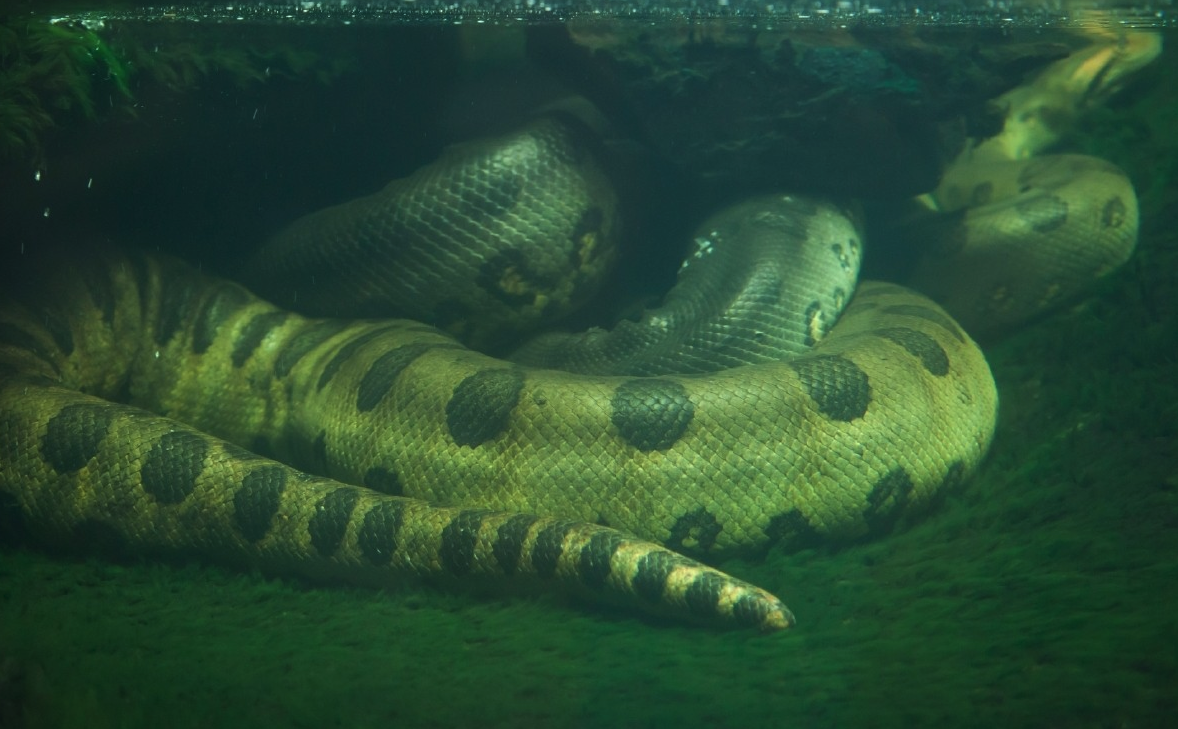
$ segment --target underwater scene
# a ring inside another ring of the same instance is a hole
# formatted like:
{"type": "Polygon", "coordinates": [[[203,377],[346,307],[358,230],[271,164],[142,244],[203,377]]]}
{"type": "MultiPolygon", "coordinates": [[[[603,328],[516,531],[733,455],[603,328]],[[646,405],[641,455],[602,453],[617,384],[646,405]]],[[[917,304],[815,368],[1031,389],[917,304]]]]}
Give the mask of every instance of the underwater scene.
{"type": "Polygon", "coordinates": [[[0,9],[0,727],[1171,727],[1178,721],[1178,54],[1174,2],[876,2],[420,0],[155,4],[15,1],[0,9]]]}

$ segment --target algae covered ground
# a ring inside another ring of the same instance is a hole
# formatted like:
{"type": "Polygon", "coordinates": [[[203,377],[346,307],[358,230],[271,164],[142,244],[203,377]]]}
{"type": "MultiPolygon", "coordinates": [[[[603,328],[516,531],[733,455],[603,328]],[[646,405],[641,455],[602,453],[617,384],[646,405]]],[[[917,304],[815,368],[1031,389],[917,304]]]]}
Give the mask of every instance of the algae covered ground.
{"type": "Polygon", "coordinates": [[[906,726],[1163,727],[1178,718],[1178,216],[1177,88],[1163,69],[1177,67],[1178,57],[1170,50],[1157,67],[1073,134],[1068,143],[1102,155],[1129,169],[1141,194],[1143,226],[1139,251],[1129,265],[1082,302],[986,347],[1003,402],[997,440],[981,472],[915,525],[872,543],[726,564],[726,568],[783,596],[799,617],[796,629],[771,636],[713,632],[543,598],[483,599],[424,590],[384,593],[266,578],[211,566],[64,556],[16,545],[0,550],[0,727],[296,726],[317,727],[473,727],[906,726]]]}

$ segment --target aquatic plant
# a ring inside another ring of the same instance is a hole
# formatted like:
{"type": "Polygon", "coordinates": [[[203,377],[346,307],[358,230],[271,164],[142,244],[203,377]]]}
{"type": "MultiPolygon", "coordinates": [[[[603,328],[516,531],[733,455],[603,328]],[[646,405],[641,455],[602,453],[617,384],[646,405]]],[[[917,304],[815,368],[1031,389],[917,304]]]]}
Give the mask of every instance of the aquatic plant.
{"type": "Polygon", "coordinates": [[[10,20],[0,24],[0,158],[22,155],[39,157],[41,134],[54,124],[54,115],[78,113],[91,120],[96,117],[96,78],[102,78],[112,95],[117,94],[121,100],[129,100],[128,70],[115,51],[93,31],[82,26],[60,25],[45,21],[22,21],[10,20]]]}
{"type": "Polygon", "coordinates": [[[42,156],[42,135],[72,113],[91,121],[99,116],[97,99],[109,101],[102,113],[135,115],[132,84],[155,83],[175,92],[192,90],[215,74],[240,88],[276,77],[311,79],[325,85],[356,65],[349,57],[334,57],[290,45],[286,40],[258,38],[260,47],[227,42],[220,36],[194,24],[141,24],[109,26],[100,22],[83,23],[10,17],[0,20],[0,159],[24,157],[36,162],[42,156]]]}

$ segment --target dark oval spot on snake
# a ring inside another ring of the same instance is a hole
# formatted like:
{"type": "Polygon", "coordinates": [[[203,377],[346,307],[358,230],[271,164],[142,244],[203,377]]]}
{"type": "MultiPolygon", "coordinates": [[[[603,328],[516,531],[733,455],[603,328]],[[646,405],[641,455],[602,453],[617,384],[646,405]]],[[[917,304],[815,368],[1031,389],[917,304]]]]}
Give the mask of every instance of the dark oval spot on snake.
{"type": "Polygon", "coordinates": [[[518,514],[511,517],[497,528],[495,541],[492,547],[493,554],[501,569],[507,574],[513,574],[518,571],[521,554],[529,531],[540,518],[529,514],[518,514]]]}
{"type": "Polygon", "coordinates": [[[233,493],[234,513],[234,523],[240,533],[247,541],[256,542],[262,539],[269,531],[279,507],[286,483],[286,469],[277,465],[267,465],[252,470],[242,479],[240,487],[233,493]]]}
{"type": "Polygon", "coordinates": [[[359,499],[359,495],[354,488],[342,487],[331,491],[316,504],[316,510],[308,524],[308,531],[313,545],[319,554],[326,557],[335,553],[344,537],[353,512],[359,499]]]}
{"type": "Polygon", "coordinates": [[[316,390],[322,390],[338,372],[341,367],[365,345],[382,335],[397,329],[397,325],[391,325],[370,330],[352,338],[339,347],[335,353],[322,370],[316,386],[316,390]]]}
{"type": "Polygon", "coordinates": [[[481,264],[474,282],[485,292],[509,305],[529,304],[535,300],[537,292],[546,292],[556,288],[557,282],[553,276],[540,273],[532,267],[524,253],[517,249],[509,248],[496,253],[481,264]]]}
{"type": "Polygon", "coordinates": [[[404,519],[404,505],[401,501],[385,500],[379,502],[365,514],[357,538],[358,545],[365,559],[371,564],[378,566],[384,566],[390,563],[399,543],[399,532],[404,519]]]}
{"type": "Polygon", "coordinates": [[[965,341],[965,337],[956,323],[949,317],[941,312],[928,307],[911,304],[898,304],[886,306],[883,310],[885,313],[918,318],[935,324],[953,336],[959,341],[965,341]]]}
{"type": "Polygon", "coordinates": [[[461,576],[469,573],[473,565],[474,553],[477,545],[478,535],[485,517],[492,512],[472,509],[460,511],[442,531],[442,541],[439,553],[439,557],[445,569],[454,576],[461,576]]]}
{"type": "Polygon", "coordinates": [[[703,572],[696,577],[688,587],[684,596],[687,607],[692,614],[703,617],[717,614],[720,597],[729,581],[717,574],[710,572],[703,572]]]}
{"type": "Polygon", "coordinates": [[[273,311],[254,316],[240,331],[231,351],[231,362],[235,368],[240,368],[250,357],[268,334],[274,329],[282,325],[289,318],[290,314],[284,311],[273,311]]]}
{"type": "Polygon", "coordinates": [[[160,318],[155,334],[155,342],[161,346],[166,345],[190,317],[197,298],[193,280],[188,277],[183,277],[176,281],[162,281],[159,314],[160,318]]]}
{"type": "Polygon", "coordinates": [[[305,328],[290,338],[275,360],[273,367],[275,376],[279,378],[286,377],[301,359],[314,349],[330,339],[348,326],[348,322],[340,320],[321,320],[310,322],[305,328]]]}
{"type": "Polygon", "coordinates": [[[691,566],[695,563],[673,552],[662,550],[655,550],[643,555],[638,561],[637,568],[632,583],[637,594],[649,602],[656,603],[661,601],[664,593],[668,577],[677,568],[683,566],[691,566]]]}
{"type": "Polygon", "coordinates": [[[620,384],[611,399],[611,420],[626,443],[641,451],[666,450],[675,444],[686,431],[694,416],[694,406],[684,386],[677,381],[651,378],[630,380],[620,384]]]}
{"type": "Polygon", "coordinates": [[[804,319],[803,324],[805,335],[803,340],[806,347],[811,348],[815,346],[821,339],[825,333],[826,327],[823,321],[821,302],[817,301],[812,301],[807,307],[803,315],[804,319]]]}
{"type": "Polygon", "coordinates": [[[82,468],[96,455],[118,411],[114,406],[99,404],[84,403],[65,406],[49,420],[41,446],[42,456],[54,471],[60,474],[72,473],[82,468]]]}
{"type": "Polygon", "coordinates": [[[878,330],[874,333],[878,336],[898,344],[912,355],[920,360],[923,367],[930,373],[939,377],[947,375],[949,371],[949,361],[948,356],[942,347],[933,338],[922,332],[908,328],[897,327],[878,330]]]}
{"type": "Polygon", "coordinates": [[[910,475],[901,467],[897,467],[886,474],[875,483],[867,495],[868,506],[863,516],[872,535],[884,534],[892,530],[909,501],[914,485],[910,475]]]}
{"type": "Polygon", "coordinates": [[[558,564],[563,552],[563,544],[567,535],[576,528],[574,523],[566,521],[558,521],[542,528],[537,535],[531,557],[532,566],[540,577],[550,579],[555,576],[558,564]]]}
{"type": "Polygon", "coordinates": [[[669,537],[664,544],[669,548],[683,553],[706,552],[712,548],[722,528],[716,517],[705,508],[701,506],[695,510],[680,516],[671,528],[669,537]]]}
{"type": "Polygon", "coordinates": [[[237,311],[248,304],[252,297],[243,289],[233,284],[223,284],[218,286],[204,299],[197,311],[191,345],[194,354],[204,354],[214,341],[221,326],[237,311]]]}
{"type": "Polygon", "coordinates": [[[1118,196],[1112,198],[1103,206],[1101,216],[1101,223],[1104,228],[1119,228],[1124,222],[1127,215],[1127,210],[1124,201],[1118,196]]]}
{"type": "Polygon", "coordinates": [[[789,365],[797,373],[803,387],[820,411],[831,419],[847,422],[863,416],[871,402],[871,389],[868,377],[858,365],[844,357],[831,355],[806,356],[790,361],[789,365]]]}
{"type": "Polygon", "coordinates": [[[612,558],[624,541],[622,535],[613,531],[601,531],[594,534],[582,548],[578,560],[578,575],[582,583],[592,589],[600,589],[605,583],[612,571],[612,558]]]}
{"type": "Polygon", "coordinates": [[[1056,195],[1040,194],[1017,204],[1016,209],[1020,217],[1037,233],[1047,233],[1058,229],[1066,223],[1068,216],[1068,203],[1056,195]]]}
{"type": "Polygon", "coordinates": [[[799,510],[790,510],[771,517],[769,523],[765,529],[768,546],[775,546],[787,553],[798,551],[815,546],[821,542],[821,535],[799,510]]]}
{"type": "Polygon", "coordinates": [[[204,469],[204,461],[209,448],[207,437],[186,431],[174,431],[163,435],[149,449],[140,471],[140,477],[144,491],[161,503],[170,505],[182,502],[194,491],[197,480],[204,469]]]}
{"type": "Polygon", "coordinates": [[[732,609],[732,614],[739,624],[759,626],[763,625],[770,608],[767,602],[752,594],[746,594],[737,599],[732,609]]]}
{"type": "Polygon", "coordinates": [[[519,368],[481,370],[464,378],[455,389],[446,406],[446,422],[450,435],[458,445],[474,447],[494,438],[506,430],[512,412],[518,403],[524,384],[524,374],[519,368]]]}
{"type": "Polygon", "coordinates": [[[397,473],[390,468],[380,467],[372,467],[364,475],[362,481],[364,486],[378,492],[395,496],[402,496],[404,490],[397,473]]]}
{"type": "Polygon", "coordinates": [[[379,404],[391,389],[402,372],[417,359],[431,349],[431,345],[423,343],[413,343],[396,348],[382,354],[373,362],[362,378],[357,390],[356,407],[359,412],[369,412],[379,404]]]}

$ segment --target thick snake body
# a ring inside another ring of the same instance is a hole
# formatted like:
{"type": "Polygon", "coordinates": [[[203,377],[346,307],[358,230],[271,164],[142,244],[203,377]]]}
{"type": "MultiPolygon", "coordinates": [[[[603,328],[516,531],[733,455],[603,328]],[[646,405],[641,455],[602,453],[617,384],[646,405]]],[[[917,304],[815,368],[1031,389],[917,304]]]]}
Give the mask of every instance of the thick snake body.
{"type": "MultiPolygon", "coordinates": [[[[932,300],[894,284],[864,282],[832,328],[823,308],[797,315],[806,347],[796,356],[694,374],[585,375],[508,363],[465,348],[449,334],[416,321],[311,319],[274,307],[237,285],[208,277],[166,258],[95,252],[30,276],[30,285],[0,307],[0,510],[4,521],[55,538],[102,533],[134,547],[195,550],[280,569],[381,583],[409,575],[458,579],[551,581],[610,600],[706,621],[774,629],[792,624],[792,615],[776,597],[679,554],[711,558],[876,534],[973,472],[991,444],[998,402],[985,357],[960,325],[932,300]]],[[[563,195],[548,175],[552,169],[592,191],[600,181],[570,133],[543,123],[506,145],[476,146],[358,206],[333,209],[292,230],[294,281],[283,294],[304,302],[341,273],[310,248],[308,229],[344,237],[339,258],[368,259],[368,232],[393,215],[392,228],[412,229],[409,250],[473,264],[479,299],[464,302],[429,284],[395,294],[425,304],[425,319],[456,332],[450,313],[515,307],[534,319],[578,296],[602,261],[614,222],[610,194],[563,195]],[[525,253],[475,254],[448,233],[430,250],[421,231],[454,227],[469,242],[504,229],[535,229],[545,219],[574,274],[539,273],[525,253]],[[438,170],[476,170],[458,178],[454,215],[430,207],[445,188],[438,170]],[[505,167],[503,151],[547,172],[535,177],[505,167]]],[[[1096,209],[1110,212],[1095,224],[1136,230],[1136,204],[1102,187],[1096,209]]],[[[1070,200],[1044,223],[1040,204],[1011,207],[1009,217],[1032,216],[1031,235],[1075,224],[1070,200]]],[[[369,288],[408,259],[393,257],[357,274],[362,314],[369,288]]]]}

